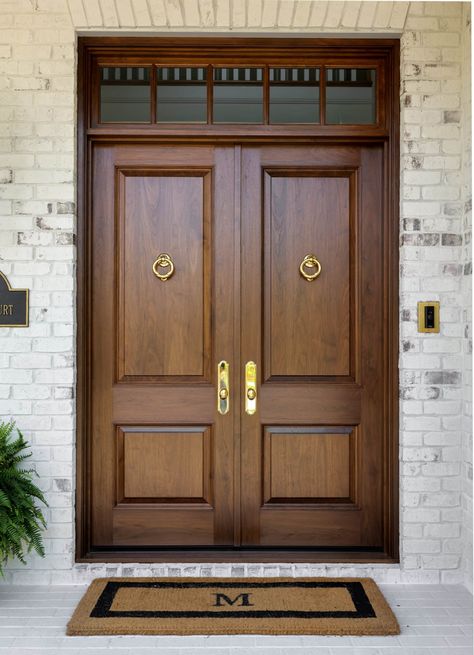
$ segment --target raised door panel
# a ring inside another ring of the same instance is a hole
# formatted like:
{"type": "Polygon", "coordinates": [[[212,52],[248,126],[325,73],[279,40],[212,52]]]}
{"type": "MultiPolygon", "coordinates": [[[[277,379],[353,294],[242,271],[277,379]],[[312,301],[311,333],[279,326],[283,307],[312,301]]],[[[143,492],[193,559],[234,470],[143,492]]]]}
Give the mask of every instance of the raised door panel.
{"type": "Polygon", "coordinates": [[[328,426],[324,428],[266,428],[264,436],[264,503],[315,503],[350,502],[351,490],[354,477],[354,455],[353,430],[349,428],[333,428],[328,426]]]}
{"type": "Polygon", "coordinates": [[[163,428],[139,426],[135,427],[125,426],[118,428],[118,502],[129,502],[178,503],[188,502],[211,503],[211,479],[212,475],[210,456],[210,429],[202,427],[187,427],[163,428]]]}
{"type": "Polygon", "coordinates": [[[119,242],[117,246],[120,286],[117,327],[118,341],[118,380],[128,382],[179,379],[195,380],[199,378],[209,380],[210,372],[210,323],[211,307],[210,252],[211,242],[210,171],[167,169],[144,169],[118,169],[117,177],[119,204],[117,234],[119,242]],[[155,268],[161,279],[153,272],[153,264],[161,254],[169,254],[172,264],[155,268]]]}
{"type": "Polygon", "coordinates": [[[351,172],[296,167],[288,170],[267,169],[264,176],[265,228],[264,244],[265,256],[265,379],[312,377],[349,376],[351,371],[350,241],[355,189],[351,172]],[[304,263],[306,257],[314,257],[317,261],[309,259],[308,265],[304,263]],[[312,278],[318,271],[317,265],[321,267],[318,277],[312,278]]]}

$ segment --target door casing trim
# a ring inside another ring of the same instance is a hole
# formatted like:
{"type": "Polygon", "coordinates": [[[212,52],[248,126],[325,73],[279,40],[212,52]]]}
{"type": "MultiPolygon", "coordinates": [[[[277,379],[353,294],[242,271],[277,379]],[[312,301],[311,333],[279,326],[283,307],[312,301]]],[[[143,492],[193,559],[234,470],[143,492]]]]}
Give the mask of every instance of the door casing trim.
{"type": "Polygon", "coordinates": [[[399,562],[399,495],[398,434],[399,274],[399,172],[400,168],[399,121],[399,39],[388,39],[228,38],[216,36],[212,38],[188,37],[146,37],[140,38],[118,37],[78,37],[78,51],[77,178],[77,330],[76,509],[76,562],[272,562],[390,564],[399,562]],[[291,144],[365,144],[384,143],[384,202],[388,228],[384,244],[384,271],[387,314],[385,318],[388,400],[384,409],[388,430],[384,437],[385,450],[384,493],[384,551],[364,550],[278,549],[175,549],[102,551],[92,549],[90,543],[90,509],[91,497],[89,485],[91,443],[89,426],[90,408],[90,308],[91,298],[90,257],[91,237],[88,223],[92,183],[90,166],[92,145],[98,142],[121,142],[188,143],[193,142],[231,145],[280,143],[291,144]],[[108,128],[89,128],[89,115],[91,86],[88,82],[92,56],[101,53],[124,51],[133,47],[153,48],[154,43],[171,48],[202,44],[206,47],[236,43],[257,54],[259,48],[291,49],[296,46],[323,50],[342,49],[356,60],[357,52],[372,50],[382,54],[387,62],[386,107],[390,109],[391,120],[384,131],[354,129],[313,133],[294,130],[245,134],[243,130],[220,134],[204,132],[188,135],[157,130],[122,129],[114,133],[108,128]]]}

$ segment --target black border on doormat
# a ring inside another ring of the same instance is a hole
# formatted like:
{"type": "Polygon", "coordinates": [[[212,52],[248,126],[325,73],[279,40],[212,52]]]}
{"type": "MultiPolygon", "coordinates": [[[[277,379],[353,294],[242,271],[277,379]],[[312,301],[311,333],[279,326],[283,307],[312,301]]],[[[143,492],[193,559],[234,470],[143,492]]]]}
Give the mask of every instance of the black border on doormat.
{"type": "Polygon", "coordinates": [[[217,582],[213,583],[205,582],[160,582],[108,581],[90,614],[94,618],[285,618],[352,618],[356,619],[377,617],[361,582],[336,581],[320,582],[297,581],[293,582],[217,582]],[[111,609],[117,591],[122,588],[155,588],[159,589],[220,588],[253,589],[258,588],[286,588],[284,587],[315,588],[344,588],[348,590],[355,607],[355,611],[309,611],[245,610],[209,611],[152,611],[148,610],[124,611],[116,611],[111,609]]]}

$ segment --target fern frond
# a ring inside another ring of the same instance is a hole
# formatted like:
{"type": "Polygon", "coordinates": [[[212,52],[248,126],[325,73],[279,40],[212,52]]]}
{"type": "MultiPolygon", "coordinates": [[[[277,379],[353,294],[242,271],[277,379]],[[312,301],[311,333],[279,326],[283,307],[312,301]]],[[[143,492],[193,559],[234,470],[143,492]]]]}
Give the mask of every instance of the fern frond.
{"type": "Polygon", "coordinates": [[[3,567],[8,560],[15,558],[26,564],[25,554],[33,550],[41,556],[44,556],[44,548],[42,540],[42,530],[46,525],[46,521],[39,507],[35,503],[35,499],[47,505],[43,492],[31,480],[38,475],[34,468],[27,469],[22,467],[23,462],[31,456],[31,452],[26,452],[28,444],[18,429],[14,436],[15,425],[13,421],[0,422],[0,575],[3,575],[3,567]]]}

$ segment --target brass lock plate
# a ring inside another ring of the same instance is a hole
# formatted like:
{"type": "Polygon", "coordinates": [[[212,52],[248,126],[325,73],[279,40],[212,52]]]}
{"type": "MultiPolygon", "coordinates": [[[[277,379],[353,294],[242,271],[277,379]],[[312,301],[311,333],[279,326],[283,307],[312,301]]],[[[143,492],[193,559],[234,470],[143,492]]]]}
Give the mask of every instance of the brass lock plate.
{"type": "Polygon", "coordinates": [[[247,414],[252,415],[256,412],[257,402],[257,367],[254,361],[250,361],[246,363],[245,370],[245,410],[247,414]]]}
{"type": "Polygon", "coordinates": [[[230,401],[229,394],[230,396],[229,383],[229,365],[227,361],[223,360],[218,363],[217,397],[217,407],[218,411],[222,416],[228,413],[230,405],[230,401]]]}

